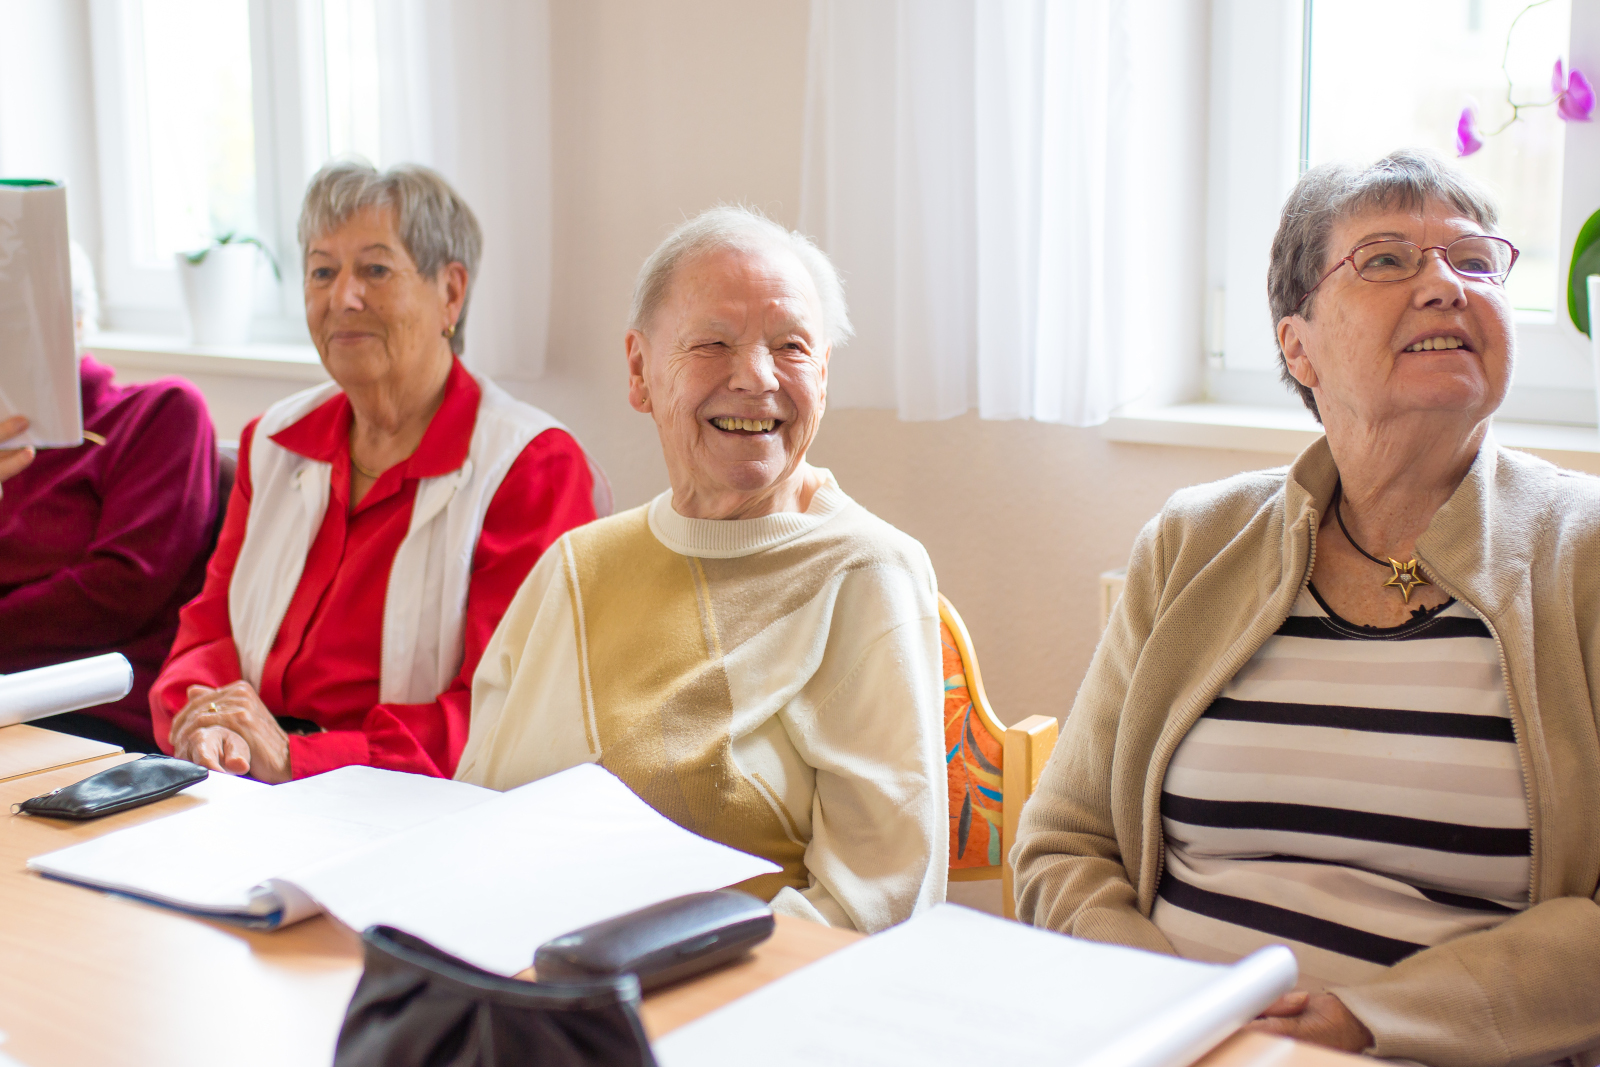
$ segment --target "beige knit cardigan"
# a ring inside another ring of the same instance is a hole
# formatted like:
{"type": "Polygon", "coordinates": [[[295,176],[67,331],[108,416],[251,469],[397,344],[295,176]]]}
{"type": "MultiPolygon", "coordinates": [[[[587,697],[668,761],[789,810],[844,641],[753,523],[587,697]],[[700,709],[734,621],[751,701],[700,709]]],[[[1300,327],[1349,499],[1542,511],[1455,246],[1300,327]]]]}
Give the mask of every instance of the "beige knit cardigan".
{"type": "MultiPolygon", "coordinates": [[[[1590,1064],[1600,1047],[1600,609],[1600,481],[1497,446],[1491,438],[1417,544],[1417,556],[1428,578],[1486,619],[1503,657],[1532,825],[1530,908],[1502,923],[1419,952],[1368,983],[1332,989],[1376,1037],[1371,1053],[1447,1067],[1547,1064],[1571,1054],[1590,1064]]],[[[1166,854],[1158,801],[1169,763],[1178,744],[1230,679],[1279,627],[1311,575],[1320,518],[1332,497],[1338,472],[1324,437],[1288,466],[1180,491],[1142,531],[1131,555],[1126,585],[1037,790],[1024,810],[1013,857],[1019,918],[1067,934],[1169,953],[1175,951],[1149,918],[1166,854]]]]}

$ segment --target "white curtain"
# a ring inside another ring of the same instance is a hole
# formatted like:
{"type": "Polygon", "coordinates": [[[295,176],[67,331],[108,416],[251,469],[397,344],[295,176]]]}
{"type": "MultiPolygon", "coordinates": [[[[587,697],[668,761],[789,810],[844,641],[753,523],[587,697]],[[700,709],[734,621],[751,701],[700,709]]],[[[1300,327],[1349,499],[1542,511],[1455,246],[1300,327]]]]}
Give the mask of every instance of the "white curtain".
{"type": "Polygon", "coordinates": [[[801,229],[817,238],[844,274],[858,338],[832,361],[829,400],[845,406],[893,407],[906,419],[946,419],[975,407],[984,418],[1028,418],[1078,425],[1094,425],[1141,392],[1178,346],[1199,373],[1200,252],[1204,226],[1205,7],[1185,0],[812,0],[801,229]]]}
{"type": "Polygon", "coordinates": [[[551,224],[549,12],[547,0],[386,0],[376,6],[380,95],[380,143],[383,162],[414,161],[439,169],[471,206],[484,231],[484,251],[466,322],[466,360],[476,369],[502,379],[528,380],[543,374],[548,331],[551,278],[551,224]]]}

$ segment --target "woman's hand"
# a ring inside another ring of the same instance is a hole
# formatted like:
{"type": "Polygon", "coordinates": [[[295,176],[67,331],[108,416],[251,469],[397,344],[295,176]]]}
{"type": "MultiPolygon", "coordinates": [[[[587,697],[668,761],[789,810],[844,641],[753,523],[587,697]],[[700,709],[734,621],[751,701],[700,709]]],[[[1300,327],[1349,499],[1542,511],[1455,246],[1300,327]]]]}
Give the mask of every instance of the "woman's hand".
{"type": "MultiPolygon", "coordinates": [[[[29,465],[34,460],[35,452],[31,446],[16,448],[0,449],[0,482],[18,473],[29,465]]],[[[24,415],[14,415],[4,420],[0,420],[0,445],[21,434],[28,428],[29,420],[24,415]]]]}
{"type": "Polygon", "coordinates": [[[218,689],[197,685],[187,688],[188,702],[173,720],[169,738],[176,756],[208,768],[235,775],[249,774],[260,781],[275,784],[291,779],[288,737],[248,682],[240,680],[218,689]]]}
{"type": "Polygon", "coordinates": [[[1352,1053],[1360,1052],[1372,1046],[1374,1039],[1369,1029],[1345,1007],[1338,997],[1328,993],[1309,994],[1302,991],[1293,991],[1282,996],[1265,1010],[1259,1018],[1245,1026],[1245,1030],[1283,1036],[1352,1053]]]}

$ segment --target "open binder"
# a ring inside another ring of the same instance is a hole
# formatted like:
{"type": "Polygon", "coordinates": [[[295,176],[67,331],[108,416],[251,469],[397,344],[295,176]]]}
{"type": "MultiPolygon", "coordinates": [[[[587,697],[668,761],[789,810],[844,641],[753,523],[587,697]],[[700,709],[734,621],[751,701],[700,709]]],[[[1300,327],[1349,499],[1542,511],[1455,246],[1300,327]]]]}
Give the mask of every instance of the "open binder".
{"type": "Polygon", "coordinates": [[[355,765],[279,786],[265,786],[28,860],[37,873],[219,920],[273,930],[325,911],[354,930],[382,924],[404,930],[486,970],[509,976],[530,967],[536,946],[577,927],[687,893],[719,888],[778,870],[776,865],[693,834],[655,812],[605,769],[585,764],[503,793],[463,783],[355,765]]]}

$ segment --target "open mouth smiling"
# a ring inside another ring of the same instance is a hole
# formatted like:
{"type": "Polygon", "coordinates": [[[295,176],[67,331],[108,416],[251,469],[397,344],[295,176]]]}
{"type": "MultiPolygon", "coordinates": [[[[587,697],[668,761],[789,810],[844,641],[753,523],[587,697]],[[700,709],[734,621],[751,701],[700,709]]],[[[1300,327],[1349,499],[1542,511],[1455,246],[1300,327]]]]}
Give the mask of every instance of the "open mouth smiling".
{"type": "Polygon", "coordinates": [[[771,418],[757,419],[734,417],[715,417],[709,420],[712,425],[721,431],[738,435],[753,436],[774,432],[782,424],[781,420],[771,418]]]}
{"type": "Polygon", "coordinates": [[[1464,348],[1472,352],[1472,346],[1459,336],[1451,334],[1442,334],[1418,341],[1404,349],[1405,352],[1412,352],[1433,351],[1464,348]]]}

